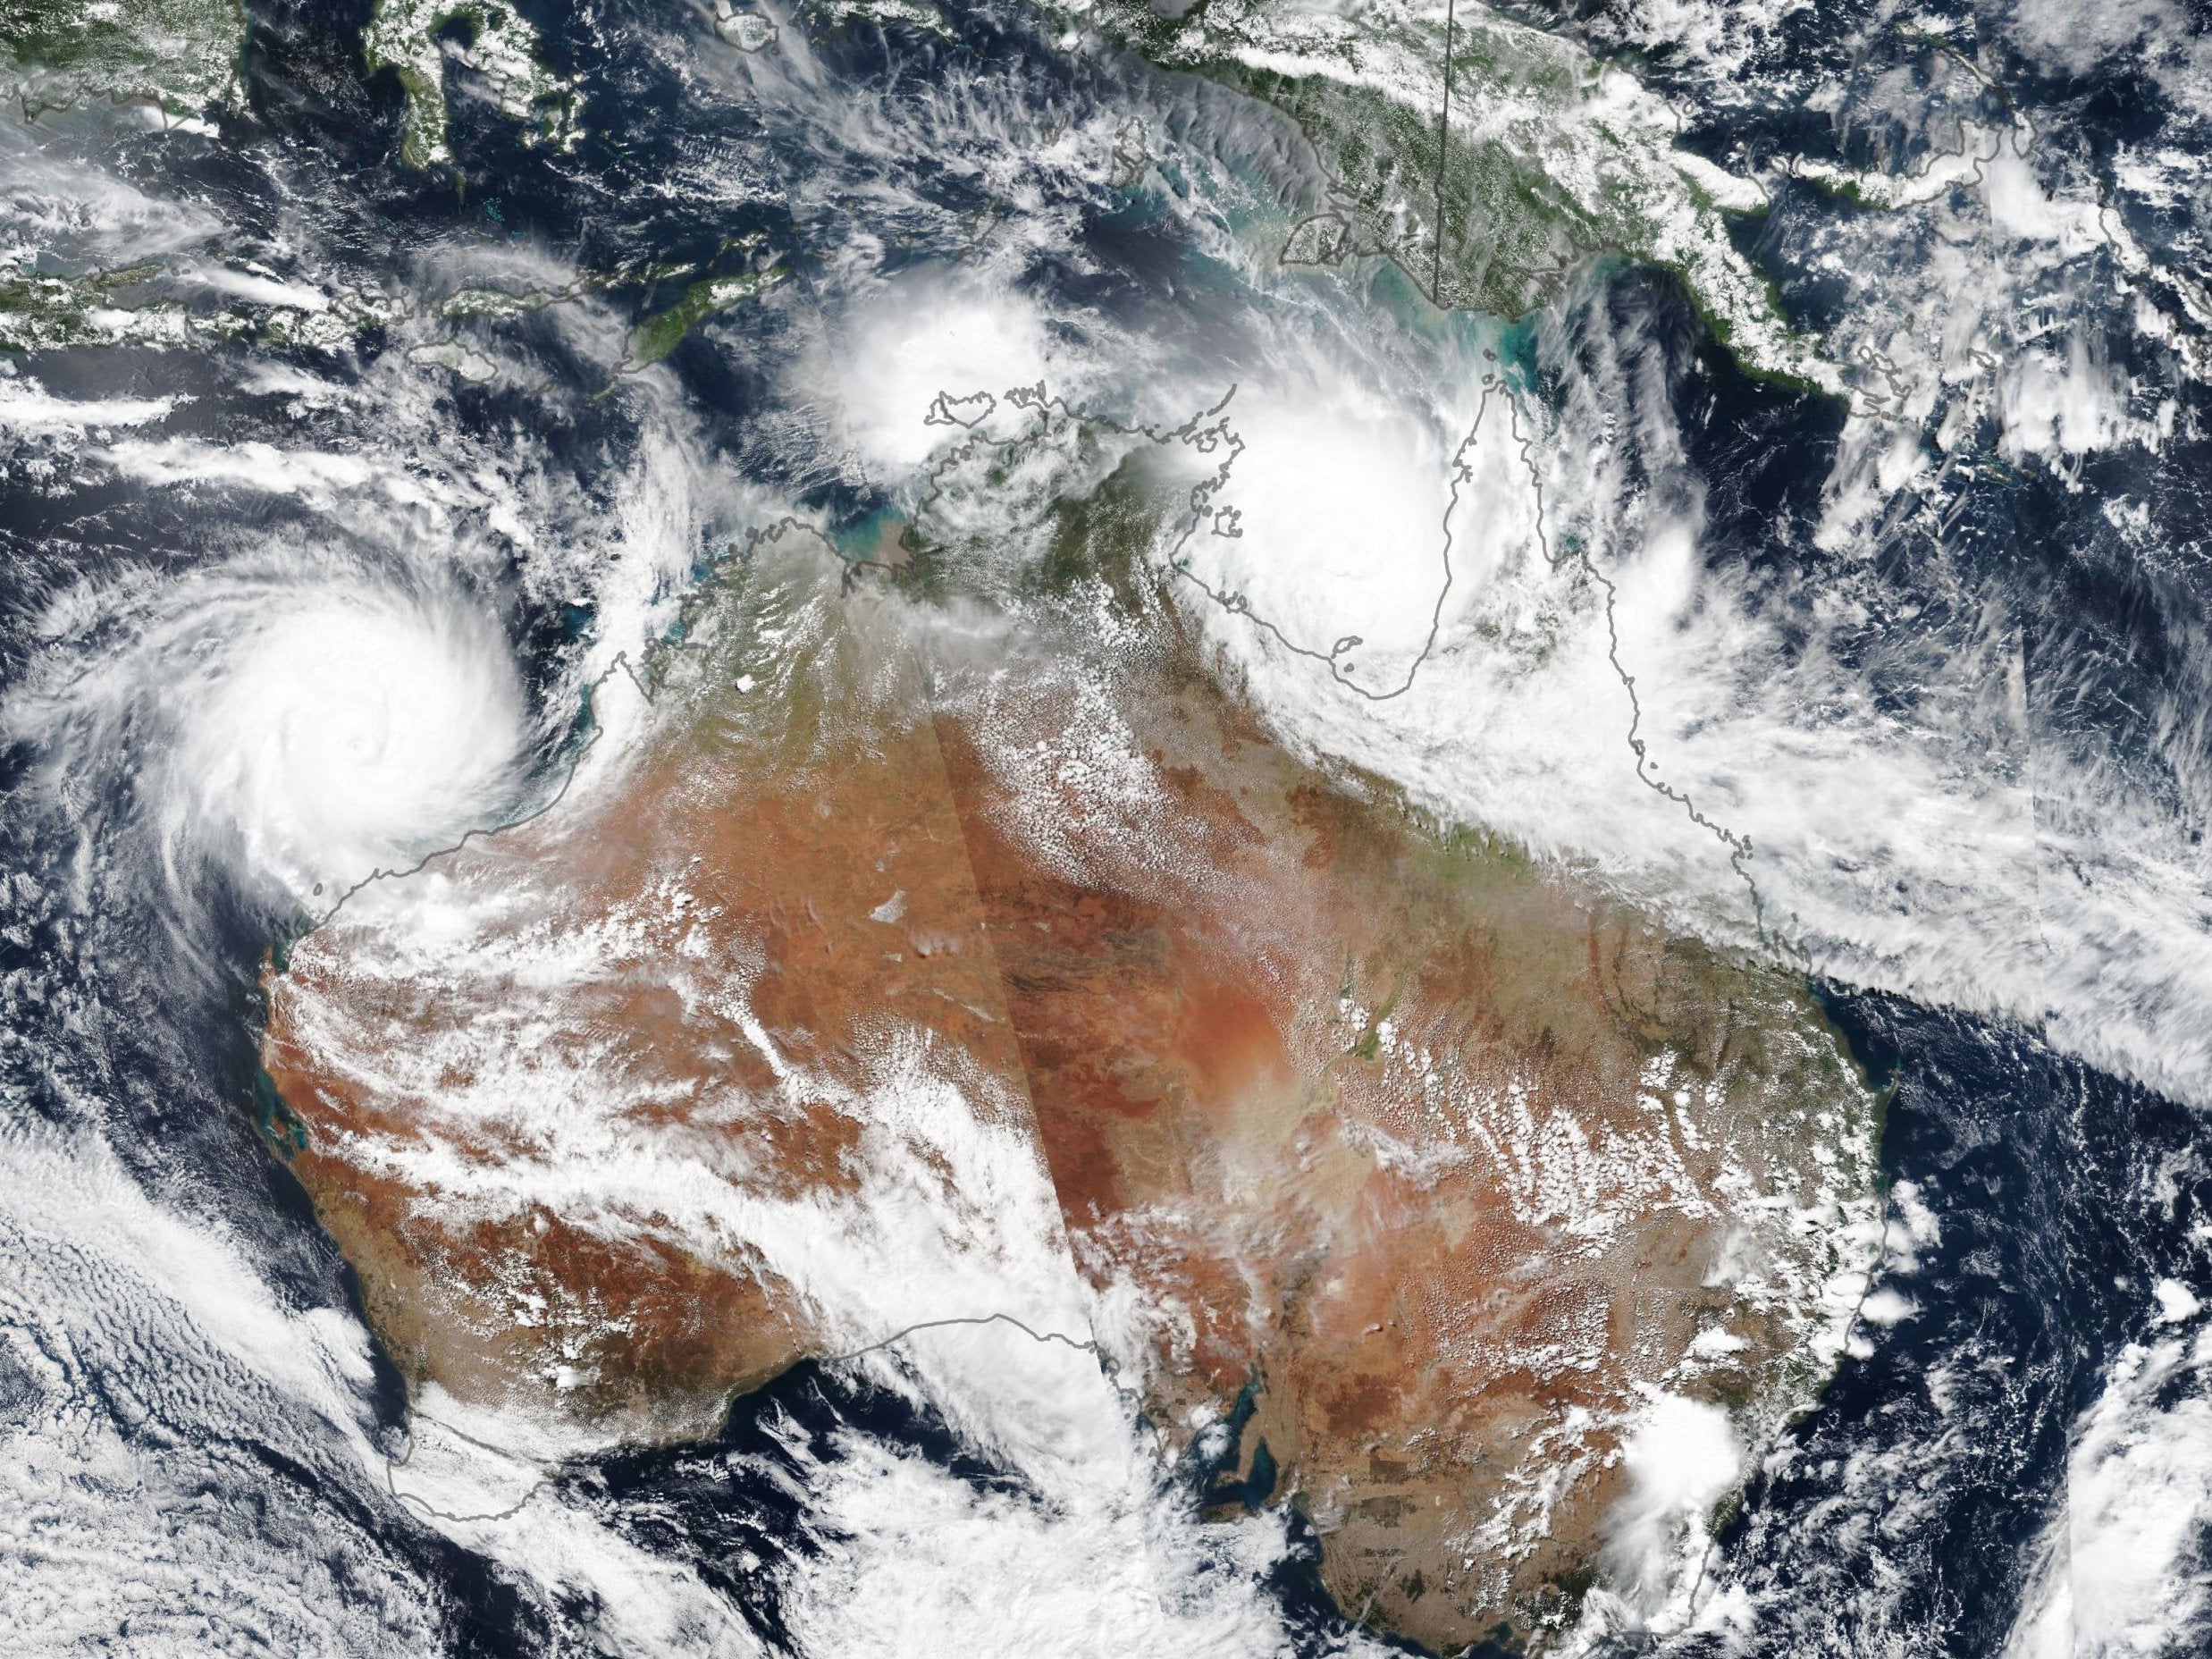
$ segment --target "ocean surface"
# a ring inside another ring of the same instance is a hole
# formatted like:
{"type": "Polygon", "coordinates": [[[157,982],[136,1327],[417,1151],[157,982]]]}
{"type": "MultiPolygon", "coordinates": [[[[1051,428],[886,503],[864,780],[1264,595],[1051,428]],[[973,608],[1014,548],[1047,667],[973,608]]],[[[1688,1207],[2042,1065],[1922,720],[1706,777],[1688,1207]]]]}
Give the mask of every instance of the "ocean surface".
{"type": "MultiPolygon", "coordinates": [[[[69,269],[166,257],[391,303],[344,351],[85,347],[0,364],[0,1604],[33,1610],[0,1649],[399,1653],[819,1652],[822,1587],[904,1545],[830,1491],[949,1492],[986,1517],[1037,1498],[940,1415],[847,1368],[805,1366],[738,1402],[710,1442],[560,1461],[542,1475],[568,1529],[549,1545],[446,1525],[395,1497],[385,1466],[409,1455],[405,1390],[364,1323],[357,1284],[255,1119],[262,964],[354,882],[542,804],[573,762],[585,686],[672,627],[676,598],[765,523],[795,513],[854,547],[914,498],[914,408],[1031,373],[1114,419],[1176,418],[1276,380],[1321,406],[1384,373],[1447,381],[1504,342],[1556,534],[1618,563],[1623,657],[1660,773],[1752,849],[1743,861],[1641,779],[1602,653],[1552,686],[1440,664],[1434,703],[1369,729],[1283,697],[1279,719],[1322,754],[1363,743],[1377,769],[1541,852],[1575,859],[1700,931],[1788,951],[1888,1098],[1888,1246],[1841,1369],[1716,1532],[1702,1620],[1619,1649],[1689,1655],[2177,1654],[2212,1649],[2212,1351],[2197,1347],[2196,1296],[2212,1294],[2212,676],[2203,321],[2149,269],[2201,269],[2212,69],[2199,13],[2148,4],[2103,17],[1934,7],[1911,29],[1871,5],[1523,8],[1518,14],[1617,58],[1686,113],[1685,146],[1773,189],[1734,232],[1791,319],[1854,376],[1856,400],[1746,374],[1672,274],[1602,259],[1532,321],[1440,321],[1390,267],[1282,274],[1264,252],[1318,186],[1286,124],[1217,87],[1056,45],[1021,8],[949,6],[950,38],[902,21],[781,29],[782,49],[740,61],[686,7],[524,6],[586,114],[573,153],[529,144],[463,79],[453,96],[458,173],[392,165],[400,88],[360,71],[361,6],[252,4],[245,106],[215,136],[134,131],[67,114],[0,131],[0,233],[69,269]],[[1782,174],[1778,156],[1905,175],[1960,140],[1961,121],[2034,134],[2021,181],[1893,213],[1782,174]],[[784,280],[698,326],[649,375],[622,369],[629,328],[767,248],[784,280]],[[448,329],[434,303],[474,284],[573,297],[448,329]],[[408,356],[450,334],[497,365],[475,381],[408,356]],[[974,349],[946,367],[897,333],[921,313],[974,349]],[[1143,182],[1114,149],[1136,122],[1143,182]]],[[[1253,1578],[1278,1621],[1256,1650],[1387,1651],[1321,1593],[1311,1529],[1287,1517],[1253,1578]]],[[[1082,1545],[1042,1528],[1029,1545],[939,1563],[986,1604],[1003,1572],[1082,1575],[1082,1545]]],[[[1176,1475],[1195,1512],[1224,1470],[1176,1475]]]]}

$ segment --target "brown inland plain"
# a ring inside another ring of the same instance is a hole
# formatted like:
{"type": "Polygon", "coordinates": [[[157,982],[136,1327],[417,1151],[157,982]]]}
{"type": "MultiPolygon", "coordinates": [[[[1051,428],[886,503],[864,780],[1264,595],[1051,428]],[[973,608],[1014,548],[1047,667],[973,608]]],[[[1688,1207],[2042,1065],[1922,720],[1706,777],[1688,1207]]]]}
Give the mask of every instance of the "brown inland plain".
{"type": "Polygon", "coordinates": [[[870,1133],[858,1088],[889,1020],[962,1057],[980,1115],[1033,1137],[1081,1275],[1100,1293],[1102,1345],[1174,1448],[1220,1430],[1240,1400],[1239,1499],[1296,1503],[1322,1535],[1325,1582],[1347,1611],[1442,1652],[1500,1632],[1542,1646],[1601,1575],[1635,1421],[1661,1391],[1722,1406],[1753,1452],[1822,1385],[1840,1337],[1836,1298],[1874,1188],[1876,1101],[1800,980],[1684,939],[1589,879],[1432,823],[1373,781],[1310,765],[1269,737],[1163,606],[1151,649],[1118,664],[1081,652],[1012,653],[988,674],[942,662],[896,596],[838,594],[817,560],[759,559],[694,618],[681,661],[656,668],[652,732],[626,771],[350,902],[269,973],[265,1066],[298,1128],[283,1147],[364,1286],[370,1319],[409,1378],[479,1405],[537,1410],[630,1436],[677,1436],[828,1340],[817,1302],[744,1237],[545,1176],[576,1089],[590,1088],[600,1133],[677,1135],[713,1181],[770,1203],[852,1192],[870,1133]],[[551,973],[544,940],[599,940],[551,973]]]}

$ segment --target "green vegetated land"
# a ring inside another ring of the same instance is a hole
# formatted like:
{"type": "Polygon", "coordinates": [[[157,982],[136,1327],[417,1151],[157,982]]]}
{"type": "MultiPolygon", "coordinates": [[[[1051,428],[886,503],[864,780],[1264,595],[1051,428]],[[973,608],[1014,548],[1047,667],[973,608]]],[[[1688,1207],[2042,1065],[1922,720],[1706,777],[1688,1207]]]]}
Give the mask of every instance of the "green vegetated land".
{"type": "Polygon", "coordinates": [[[665,359],[689,331],[710,316],[744,302],[780,279],[780,271],[747,271],[739,274],[709,277],[691,283],[676,304],[646,318],[633,330],[628,347],[629,366],[633,367],[647,366],[665,359]]]}
{"type": "Polygon", "coordinates": [[[171,116],[187,116],[238,96],[248,18],[239,0],[12,0],[0,9],[0,80],[31,115],[97,100],[152,104],[171,116]]]}
{"type": "Polygon", "coordinates": [[[362,44],[370,70],[394,69],[408,97],[400,153],[403,164],[418,169],[451,161],[450,114],[443,85],[445,47],[438,37],[450,24],[459,24],[470,38],[458,56],[489,80],[502,112],[523,125],[525,140],[570,148],[581,135],[578,104],[573,82],[552,73],[540,62],[537,33],[506,0],[378,0],[362,44]]]}
{"type": "Polygon", "coordinates": [[[1309,223],[1292,240],[1290,258],[1321,263],[1350,252],[1378,252],[1397,260],[1439,304],[1516,317],[1552,299],[1575,269],[1597,255],[1618,254],[1677,271],[1717,332],[1754,371],[1831,386],[1835,373],[1784,320],[1770,285],[1733,246],[1727,216],[1763,207],[1758,188],[1680,148],[1673,110],[1626,73],[1602,64],[1577,46],[1469,3],[1456,6],[1451,31],[1448,121],[1444,18],[1397,3],[1325,13],[1266,0],[1202,0],[1177,20],[1164,19],[1144,0],[1080,0],[1070,14],[1164,67],[1202,75],[1276,108],[1294,121],[1338,187],[1330,209],[1344,220],[1341,234],[1309,223]]]}

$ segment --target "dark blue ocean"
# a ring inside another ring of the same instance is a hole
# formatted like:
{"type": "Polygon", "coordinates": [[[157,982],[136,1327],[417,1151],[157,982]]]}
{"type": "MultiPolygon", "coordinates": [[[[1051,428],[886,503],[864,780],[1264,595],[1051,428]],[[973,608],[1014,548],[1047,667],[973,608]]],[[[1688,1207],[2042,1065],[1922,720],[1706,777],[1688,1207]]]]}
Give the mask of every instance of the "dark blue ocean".
{"type": "MultiPolygon", "coordinates": [[[[2072,1440],[2128,1345],[2152,1339],[2159,1280],[2203,1281],[2212,1224],[2202,1113],[2074,1058],[2035,1021],[1938,1007],[1821,978],[1816,992],[1887,1098],[1881,1168],[1930,1221],[1910,1274],[1881,1276],[1914,1311],[1869,1335],[1748,1489],[1716,1541],[1728,1577],[1763,1609],[1750,1635],[1652,1638],[1635,1652],[1998,1655],[2040,1571],[2038,1551],[2065,1498],[2072,1440]]],[[[879,492],[822,458],[818,413],[793,399],[778,367],[806,349],[803,302],[855,214],[871,215],[887,270],[947,259],[945,225],[1005,214],[957,147],[820,150],[820,134],[695,82],[649,44],[667,19],[647,4],[525,4],[555,70],[577,78],[591,120],[573,155],[531,147],[457,97],[458,171],[412,174],[392,165],[400,90],[358,64],[366,6],[252,3],[247,114],[217,140],[64,134],[137,189],[207,203],[280,278],[288,245],[376,288],[452,237],[550,248],[595,272],[685,265],[683,278],[619,282],[607,301],[639,319],[669,307],[697,274],[742,269],[757,238],[782,250],[800,302],[716,319],[677,347],[668,366],[719,465],[850,526],[887,506],[879,492]]],[[[0,1057],[5,1111],[62,1133],[92,1121],[144,1192],[228,1227],[290,1306],[360,1313],[357,1287],[254,1119],[259,966],[301,920],[207,872],[195,933],[167,926],[156,877],[129,849],[139,811],[129,728],[56,808],[36,743],[16,737],[0,779],[0,1057]]],[[[2070,471],[1998,463],[1946,476],[1879,536],[1864,578],[1939,635],[2003,606],[2018,633],[2033,741],[2129,762],[2166,752],[2173,689],[2212,681],[2205,565],[2212,438],[2204,385],[2144,351],[2126,316],[2073,299],[2105,361],[2174,404],[2163,447],[2107,449],[2070,471]],[[2140,503],[2162,551],[2152,560],[2106,508],[2140,503]]],[[[272,1554],[376,1558],[431,1587],[445,1651],[475,1655],[597,1652],[600,1607],[549,1600],[285,1433],[257,1434],[254,1411],[216,1414],[165,1337],[23,1304],[0,1296],[0,1430],[56,1398],[139,1455],[188,1470],[225,1528],[263,1529],[272,1554]]],[[[1019,1485],[930,1413],[833,1371],[805,1365],[735,1405],[711,1442],[575,1462],[557,1474],[561,1496],[645,1552],[688,1565],[773,1648],[786,1642],[779,1587],[817,1544],[789,1448],[834,1461],[842,1426],[936,1462],[984,1492],[1019,1485]]],[[[1812,531],[1846,424],[1839,399],[1745,375],[1671,276],[1618,260],[1564,324],[1535,333],[1535,386],[1563,386],[1609,337],[1663,362],[1631,395],[1656,400],[1706,491],[1703,559],[1787,611],[1824,580],[1812,531]]],[[[159,587],[256,538],[374,538],[296,498],[148,491],[55,460],[38,436],[0,437],[0,696],[41,659],[51,606],[87,576],[159,587]]],[[[1791,75],[1846,61],[1869,89],[1925,55],[1857,5],[1793,11],[1726,98],[1697,64],[1644,44],[1606,6],[1521,11],[1622,58],[1696,114],[1685,142],[1732,166],[1784,149],[1867,166],[1923,142],[1869,108],[1848,122],[1787,104],[1791,75]]],[[[1048,130],[1080,112],[1182,110],[1193,144],[1226,95],[1178,88],[1137,63],[1067,59],[1014,10],[954,7],[958,39],[860,21],[814,39],[820,74],[892,105],[936,98],[952,72],[1048,130]]],[[[524,446],[587,504],[638,459],[638,422],[549,315],[512,324],[542,378],[534,387],[454,385],[441,413],[473,443],[524,446]]],[[[352,440],[358,406],[308,407],[225,355],[101,348],[23,360],[56,397],[188,397],[169,431],[223,444],[352,440]]],[[[1123,198],[1067,186],[1068,199],[1022,208],[1076,215],[1076,244],[1029,276],[1052,308],[1139,317],[1170,292],[1194,313],[1231,303],[1173,223],[1123,198]]],[[[2029,108],[2045,140],[2091,172],[2182,118],[2125,60],[2067,76],[1989,47],[1992,109],[2029,108]]],[[[557,700],[593,624],[588,591],[534,571],[522,553],[477,574],[538,696],[557,700]]],[[[1793,318],[1817,329],[1838,300],[1821,251],[1847,202],[1796,185],[1737,232],[1793,318]]],[[[1310,1530],[1272,1582],[1305,1654],[1338,1652],[1352,1627],[1320,1590],[1310,1530]]],[[[2115,201],[2148,248],[2193,247],[2194,207],[2115,201]]],[[[286,348],[321,375],[370,377],[385,341],[372,328],[350,360],[286,348]]],[[[406,1398],[382,1359],[371,1393],[388,1444],[401,1443],[406,1398]]],[[[1906,719],[1926,687],[1885,681],[1867,618],[1868,676],[1906,719]]],[[[696,550],[702,568],[737,532],[716,525],[696,550]]],[[[550,779],[568,755],[556,731],[535,757],[550,779]]],[[[2158,1651],[2212,1651],[2212,1623],[2158,1651]]],[[[1224,1475],[1187,1470],[1194,1504],[1224,1475]]]]}

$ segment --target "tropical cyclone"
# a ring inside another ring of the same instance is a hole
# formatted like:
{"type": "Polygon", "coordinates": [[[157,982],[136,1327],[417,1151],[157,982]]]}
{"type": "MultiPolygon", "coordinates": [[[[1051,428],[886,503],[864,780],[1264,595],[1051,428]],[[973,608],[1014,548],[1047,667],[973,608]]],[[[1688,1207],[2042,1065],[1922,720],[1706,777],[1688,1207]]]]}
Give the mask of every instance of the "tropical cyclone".
{"type": "Polygon", "coordinates": [[[1826,1381],[1876,1245],[1875,1099],[1798,980],[1677,937],[1591,882],[1419,816],[1370,780],[1317,769],[1278,744],[1208,658],[1162,562],[1176,499],[1106,443],[1047,511],[961,548],[956,492],[879,585],[858,587],[810,535],[786,535],[722,571],[643,679],[610,687],[631,710],[548,813],[365,889],[271,971],[265,1065],[299,1127],[284,1142],[326,1225],[360,1272],[371,1319],[417,1390],[589,1441],[694,1435],[738,1392],[805,1357],[844,1352],[921,1321],[1004,1316],[1098,1346],[1169,1443],[1242,1472],[1241,1495],[1299,1505],[1322,1534],[1325,1580],[1347,1610],[1440,1649],[1499,1633],[1539,1646],[1580,1614],[1660,1596],[1669,1560],[1697,1553],[1708,1507],[1826,1381]],[[1720,1476],[1687,1511],[1637,1486],[1639,1436],[1670,1411],[1716,1427],[1720,1476]]]}

